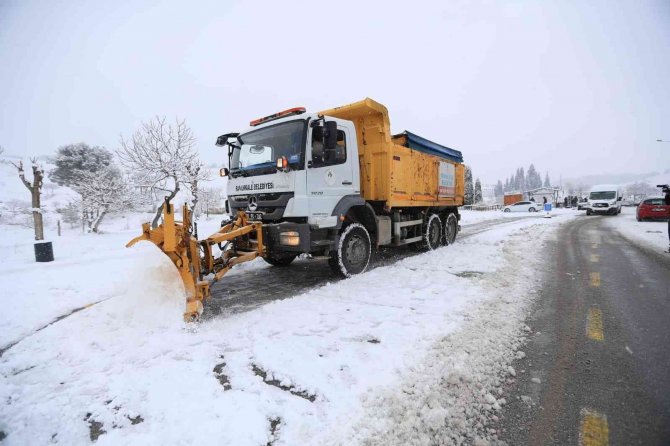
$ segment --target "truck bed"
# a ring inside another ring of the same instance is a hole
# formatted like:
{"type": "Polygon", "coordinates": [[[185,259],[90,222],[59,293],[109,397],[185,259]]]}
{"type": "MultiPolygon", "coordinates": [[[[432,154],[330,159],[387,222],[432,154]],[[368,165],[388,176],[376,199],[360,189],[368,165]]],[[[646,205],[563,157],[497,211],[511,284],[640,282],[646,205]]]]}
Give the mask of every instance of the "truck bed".
{"type": "Polygon", "coordinates": [[[385,106],[368,98],[361,101],[321,112],[319,114],[353,121],[356,127],[360,169],[361,193],[365,200],[382,202],[388,208],[423,206],[462,206],[464,199],[464,170],[462,154],[458,151],[433,142],[407,131],[395,136],[391,135],[389,114],[385,106]]]}

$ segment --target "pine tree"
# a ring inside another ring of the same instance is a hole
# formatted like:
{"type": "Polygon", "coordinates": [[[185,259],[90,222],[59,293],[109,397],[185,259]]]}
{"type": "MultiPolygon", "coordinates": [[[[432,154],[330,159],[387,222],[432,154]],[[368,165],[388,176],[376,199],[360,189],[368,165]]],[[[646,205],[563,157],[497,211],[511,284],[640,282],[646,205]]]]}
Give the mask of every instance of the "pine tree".
{"type": "Polygon", "coordinates": [[[102,171],[112,164],[113,154],[104,148],[96,146],[92,147],[85,143],[77,143],[58,147],[54,163],[57,167],[48,174],[52,181],[60,185],[71,186],[78,184],[83,176],[102,171]]]}
{"type": "Polygon", "coordinates": [[[500,197],[504,195],[504,190],[502,182],[499,179],[494,189],[494,196],[496,197],[500,197]]]}
{"type": "Polygon", "coordinates": [[[464,192],[464,199],[465,205],[472,205],[474,201],[474,192],[472,180],[472,174],[471,170],[469,166],[465,166],[465,170],[464,175],[465,179],[464,192]]]}
{"type": "Polygon", "coordinates": [[[542,186],[547,187],[551,187],[551,184],[549,176],[547,171],[545,176],[544,185],[542,186]]]}
{"type": "Polygon", "coordinates": [[[531,163],[528,169],[527,176],[527,185],[529,190],[536,189],[542,186],[542,181],[533,164],[531,163]]]}
{"type": "Polygon", "coordinates": [[[474,191],[474,203],[477,204],[482,202],[482,189],[480,181],[478,177],[475,182],[474,191]]]}

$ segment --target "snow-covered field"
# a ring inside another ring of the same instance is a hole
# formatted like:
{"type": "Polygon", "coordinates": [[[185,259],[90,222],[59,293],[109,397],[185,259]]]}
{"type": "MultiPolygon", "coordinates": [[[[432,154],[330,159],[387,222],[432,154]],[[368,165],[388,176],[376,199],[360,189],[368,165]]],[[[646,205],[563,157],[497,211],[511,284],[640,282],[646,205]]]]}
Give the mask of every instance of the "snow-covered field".
{"type": "MultiPolygon", "coordinates": [[[[496,440],[485,426],[505,400],[498,389],[515,371],[507,369],[522,341],[524,315],[539,280],[532,271],[546,237],[575,213],[564,212],[549,220],[535,216],[507,223],[433,252],[417,255],[353,278],[317,288],[297,297],[271,303],[253,311],[191,325],[182,324],[183,291],[171,263],[152,246],[122,247],[138,231],[137,216],[116,219],[104,235],[66,236],[54,240],[57,261],[50,264],[31,263],[31,243],[15,240],[27,234],[3,235],[2,244],[14,260],[2,266],[0,273],[5,291],[0,346],[18,343],[4,352],[0,361],[0,428],[7,444],[87,444],[96,436],[99,444],[338,444],[436,444],[496,440]],[[101,301],[40,330],[36,330],[77,308],[101,301]]],[[[465,213],[461,225],[506,217],[499,213],[465,213]]],[[[218,226],[217,218],[201,225],[202,234],[218,226]]]]}
{"type": "Polygon", "coordinates": [[[625,207],[620,215],[614,218],[606,218],[607,224],[615,228],[626,238],[633,242],[654,250],[661,251],[667,250],[670,243],[668,236],[668,222],[662,222],[647,221],[639,222],[636,221],[636,207],[625,207]]]}

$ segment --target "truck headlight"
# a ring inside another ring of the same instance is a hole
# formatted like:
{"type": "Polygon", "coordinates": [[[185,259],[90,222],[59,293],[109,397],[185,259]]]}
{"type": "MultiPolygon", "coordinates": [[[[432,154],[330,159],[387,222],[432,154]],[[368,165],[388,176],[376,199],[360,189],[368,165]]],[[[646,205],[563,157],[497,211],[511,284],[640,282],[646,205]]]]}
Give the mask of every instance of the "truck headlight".
{"type": "Polygon", "coordinates": [[[300,237],[298,231],[288,231],[286,232],[281,232],[279,235],[281,245],[292,246],[300,246],[300,237]]]}

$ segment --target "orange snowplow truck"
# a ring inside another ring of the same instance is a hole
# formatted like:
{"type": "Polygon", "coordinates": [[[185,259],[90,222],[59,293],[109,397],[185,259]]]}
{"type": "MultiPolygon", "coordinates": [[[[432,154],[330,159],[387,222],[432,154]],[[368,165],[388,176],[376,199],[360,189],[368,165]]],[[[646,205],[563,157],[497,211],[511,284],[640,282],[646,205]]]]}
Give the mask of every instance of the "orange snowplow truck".
{"type": "Polygon", "coordinates": [[[464,166],[461,152],[428,140],[408,131],[392,135],[388,110],[381,104],[367,98],[361,101],[316,113],[306,113],[305,108],[294,108],[252,121],[248,130],[220,135],[216,144],[227,149],[229,167],[221,169],[221,174],[228,177],[226,207],[235,218],[217,232],[203,241],[194,239],[188,208],[184,208],[181,222],[175,222],[171,205],[165,206],[164,223],[154,230],[145,223],[143,234],[132,242],[143,239],[152,241],[172,259],[184,280],[188,296],[186,319],[195,320],[202,311],[202,303],[209,295],[209,283],[222,277],[234,264],[260,257],[274,266],[287,266],[301,253],[327,257],[334,272],[344,277],[365,272],[373,251],[382,246],[415,245],[418,249],[431,250],[454,242],[460,228],[458,207],[464,203],[464,166]],[[220,253],[214,254],[212,246],[221,246],[220,253]]]}

